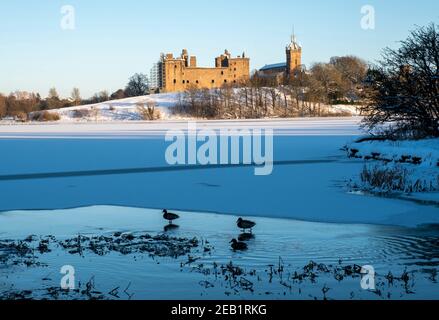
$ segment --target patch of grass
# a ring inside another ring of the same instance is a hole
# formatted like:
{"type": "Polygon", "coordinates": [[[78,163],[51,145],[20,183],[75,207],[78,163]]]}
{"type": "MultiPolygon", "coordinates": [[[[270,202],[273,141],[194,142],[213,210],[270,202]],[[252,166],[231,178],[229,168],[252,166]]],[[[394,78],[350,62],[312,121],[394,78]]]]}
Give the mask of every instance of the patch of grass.
{"type": "Polygon", "coordinates": [[[362,185],[361,189],[372,191],[385,192],[383,193],[398,192],[412,193],[415,192],[429,192],[438,190],[438,185],[439,179],[434,177],[426,178],[415,177],[414,172],[401,166],[389,166],[377,165],[372,167],[365,166],[360,175],[362,185]]]}

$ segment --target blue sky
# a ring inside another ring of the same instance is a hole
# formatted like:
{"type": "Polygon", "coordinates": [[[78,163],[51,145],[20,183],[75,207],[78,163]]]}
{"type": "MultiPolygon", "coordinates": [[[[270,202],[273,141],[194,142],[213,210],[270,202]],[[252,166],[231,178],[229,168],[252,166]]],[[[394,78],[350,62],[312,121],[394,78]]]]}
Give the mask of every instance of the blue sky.
{"type": "Polygon", "coordinates": [[[396,45],[398,41],[404,39],[415,25],[424,25],[432,21],[439,24],[439,0],[404,1],[398,0],[308,0],[304,1],[288,0],[261,1],[257,0],[218,1],[194,0],[141,1],[137,0],[62,0],[0,0],[0,92],[7,93],[16,90],[36,91],[46,96],[50,87],[56,87],[61,95],[69,96],[73,87],[79,87],[84,98],[100,90],[114,91],[125,86],[129,76],[136,72],[148,73],[152,63],[158,59],[161,52],[180,53],[182,48],[187,48],[191,54],[197,55],[199,64],[203,66],[213,66],[215,56],[227,49],[234,55],[240,55],[244,50],[251,59],[251,68],[255,69],[267,64],[285,61],[284,47],[288,43],[293,24],[299,40],[303,47],[303,62],[307,65],[320,61],[328,61],[331,56],[353,54],[370,61],[377,60],[383,47],[396,45]],[[61,30],[60,23],[62,16],[60,10],[63,5],[74,5],[76,17],[76,29],[72,31],[61,30]],[[361,9],[365,5],[373,5],[376,11],[376,30],[363,30],[360,25],[362,16],[361,9]]]}

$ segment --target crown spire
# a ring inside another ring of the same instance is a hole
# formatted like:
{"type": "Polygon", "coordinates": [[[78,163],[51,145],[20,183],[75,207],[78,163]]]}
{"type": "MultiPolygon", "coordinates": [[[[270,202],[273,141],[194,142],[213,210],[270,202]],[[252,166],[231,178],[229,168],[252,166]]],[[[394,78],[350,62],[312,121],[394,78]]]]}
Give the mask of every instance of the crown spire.
{"type": "Polygon", "coordinates": [[[289,49],[298,50],[301,48],[297,41],[294,25],[293,26],[292,31],[290,44],[288,46],[289,49]]]}
{"type": "Polygon", "coordinates": [[[295,28],[293,24],[292,28],[291,41],[291,43],[296,43],[295,28]]]}

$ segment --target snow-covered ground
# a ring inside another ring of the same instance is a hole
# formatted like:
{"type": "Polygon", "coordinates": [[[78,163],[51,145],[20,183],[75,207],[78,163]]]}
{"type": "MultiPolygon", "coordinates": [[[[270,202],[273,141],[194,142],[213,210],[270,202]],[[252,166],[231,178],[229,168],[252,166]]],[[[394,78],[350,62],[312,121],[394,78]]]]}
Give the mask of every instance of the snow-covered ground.
{"type": "Polygon", "coordinates": [[[143,104],[154,103],[159,111],[162,119],[175,119],[179,117],[173,114],[172,110],[178,103],[180,99],[180,94],[176,93],[167,93],[163,94],[156,94],[144,96],[109,101],[95,104],[52,110],[49,112],[59,114],[62,122],[95,121],[138,121],[142,119],[137,111],[138,103],[143,104]],[[85,117],[81,118],[75,115],[80,113],[83,110],[94,111],[85,117]]]}
{"type": "MultiPolygon", "coordinates": [[[[147,105],[149,103],[153,103],[159,112],[162,120],[174,120],[189,119],[188,117],[175,113],[173,109],[178,105],[182,99],[182,94],[178,93],[164,93],[109,101],[95,104],[66,108],[50,110],[49,112],[60,116],[60,122],[101,122],[124,121],[138,121],[142,120],[137,109],[139,104],[147,105]]],[[[358,106],[346,105],[327,106],[321,105],[321,110],[330,115],[338,115],[342,114],[355,116],[359,116],[359,111],[358,106]]],[[[2,122],[0,120],[0,124],[12,123],[10,121],[2,122]]]]}
{"type": "Polygon", "coordinates": [[[428,167],[437,167],[439,164],[439,139],[424,139],[426,140],[410,141],[366,141],[359,143],[352,143],[347,146],[349,152],[352,156],[364,158],[373,158],[388,161],[404,163],[415,163],[421,166],[428,167]]]}
{"type": "Polygon", "coordinates": [[[353,116],[360,116],[361,112],[360,111],[360,107],[357,105],[346,105],[340,104],[342,105],[338,105],[326,106],[324,107],[328,113],[345,113],[350,114],[353,116]]]}

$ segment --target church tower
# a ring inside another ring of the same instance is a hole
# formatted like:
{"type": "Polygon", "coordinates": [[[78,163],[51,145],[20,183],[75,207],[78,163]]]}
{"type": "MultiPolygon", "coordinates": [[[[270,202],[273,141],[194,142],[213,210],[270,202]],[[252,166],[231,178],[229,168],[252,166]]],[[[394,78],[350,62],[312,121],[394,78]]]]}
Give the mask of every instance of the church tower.
{"type": "Polygon", "coordinates": [[[296,38],[294,32],[291,38],[291,42],[286,48],[287,64],[286,68],[286,72],[288,77],[291,77],[295,72],[302,64],[302,47],[297,43],[296,38]]]}

